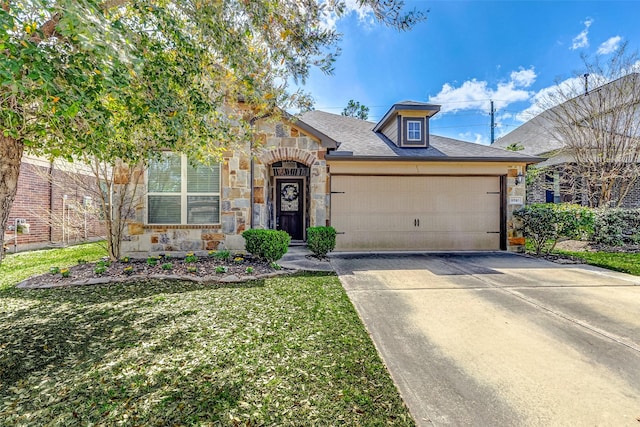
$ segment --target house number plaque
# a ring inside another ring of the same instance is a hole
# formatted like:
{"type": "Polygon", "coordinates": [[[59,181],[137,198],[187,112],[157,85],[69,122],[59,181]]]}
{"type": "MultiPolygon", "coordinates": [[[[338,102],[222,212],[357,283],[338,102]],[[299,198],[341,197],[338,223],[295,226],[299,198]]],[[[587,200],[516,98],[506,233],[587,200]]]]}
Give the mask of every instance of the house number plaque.
{"type": "Polygon", "coordinates": [[[523,205],[524,201],[522,196],[512,196],[510,197],[509,198],[509,204],[512,205],[523,205]]]}

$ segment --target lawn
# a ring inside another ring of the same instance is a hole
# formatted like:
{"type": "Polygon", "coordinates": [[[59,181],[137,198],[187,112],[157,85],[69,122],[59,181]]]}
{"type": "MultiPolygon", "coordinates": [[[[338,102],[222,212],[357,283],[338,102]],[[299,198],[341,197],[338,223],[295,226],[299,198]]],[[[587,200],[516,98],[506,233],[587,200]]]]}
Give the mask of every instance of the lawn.
{"type": "Polygon", "coordinates": [[[579,252],[563,251],[557,250],[556,252],[560,254],[573,256],[582,259],[588,264],[626,273],[640,276],[640,253],[630,253],[598,252],[579,252]]]}
{"type": "Polygon", "coordinates": [[[62,249],[52,249],[32,251],[13,254],[8,254],[0,265],[0,289],[4,289],[12,287],[18,282],[34,275],[46,273],[50,267],[56,266],[61,268],[76,265],[79,259],[83,259],[87,261],[95,261],[107,255],[105,248],[102,243],[91,243],[73,246],[62,249]]]}
{"type": "Polygon", "coordinates": [[[5,283],[0,293],[0,425],[250,425],[415,425],[410,416],[353,307],[335,275],[306,275],[282,277],[225,287],[180,282],[153,282],[46,290],[18,290],[5,283]]]}

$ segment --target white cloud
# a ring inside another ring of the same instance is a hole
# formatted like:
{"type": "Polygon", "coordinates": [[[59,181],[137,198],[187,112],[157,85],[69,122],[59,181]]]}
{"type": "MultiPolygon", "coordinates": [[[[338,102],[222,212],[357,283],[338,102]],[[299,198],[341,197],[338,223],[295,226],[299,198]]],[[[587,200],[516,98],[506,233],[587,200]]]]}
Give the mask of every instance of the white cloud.
{"type": "Polygon", "coordinates": [[[612,53],[616,51],[619,47],[622,37],[618,36],[615,36],[610,38],[606,41],[601,44],[597,50],[597,54],[601,54],[604,55],[612,53]]]}
{"type": "Polygon", "coordinates": [[[440,114],[469,110],[476,110],[489,111],[489,100],[493,99],[495,108],[500,109],[505,107],[512,103],[527,100],[531,97],[532,93],[526,89],[534,83],[537,76],[533,67],[526,69],[521,68],[517,71],[511,72],[509,81],[498,83],[496,88],[490,88],[488,82],[474,79],[463,82],[461,86],[456,87],[448,83],[443,84],[441,91],[437,95],[429,97],[428,102],[441,105],[440,114]]]}
{"type": "Polygon", "coordinates": [[[585,28],[578,35],[573,38],[572,42],[571,50],[575,50],[581,48],[588,47],[589,45],[588,36],[589,28],[593,22],[593,19],[587,18],[583,23],[585,28]]]}
{"type": "Polygon", "coordinates": [[[463,133],[459,133],[458,135],[462,140],[472,142],[478,144],[488,145],[489,143],[489,139],[485,136],[481,134],[472,132],[467,132],[463,133]]]}
{"type": "Polygon", "coordinates": [[[357,0],[345,0],[344,5],[344,9],[340,17],[333,9],[325,10],[324,15],[324,19],[321,24],[326,29],[330,29],[335,30],[338,21],[354,13],[357,15],[360,23],[367,27],[373,26],[375,22],[375,16],[371,7],[366,5],[362,7],[357,0]]]}
{"type": "Polygon", "coordinates": [[[522,68],[518,71],[513,71],[510,76],[511,80],[516,86],[525,87],[525,88],[531,86],[535,81],[537,76],[533,68],[527,69],[522,69],[522,68]]]}

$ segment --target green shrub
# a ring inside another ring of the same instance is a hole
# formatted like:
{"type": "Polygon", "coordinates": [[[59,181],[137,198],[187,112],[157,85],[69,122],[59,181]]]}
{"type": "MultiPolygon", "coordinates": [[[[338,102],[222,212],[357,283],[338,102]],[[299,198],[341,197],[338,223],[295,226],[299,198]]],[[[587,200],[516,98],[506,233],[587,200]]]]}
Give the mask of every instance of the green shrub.
{"type": "Polygon", "coordinates": [[[279,260],[287,252],[291,237],[285,231],[277,230],[251,229],[243,232],[242,236],[245,238],[245,247],[248,252],[259,258],[272,262],[279,260]]]}
{"type": "Polygon", "coordinates": [[[161,266],[162,270],[172,270],[173,266],[171,262],[166,262],[168,263],[163,263],[161,266]]]}
{"type": "Polygon", "coordinates": [[[513,212],[514,216],[522,222],[522,227],[525,236],[531,241],[536,255],[547,254],[553,250],[559,238],[563,237],[570,238],[583,238],[593,233],[594,223],[594,215],[593,210],[578,205],[566,204],[533,204],[513,212]]]}
{"type": "Polygon", "coordinates": [[[307,228],[307,246],[314,255],[321,258],[326,256],[331,251],[335,248],[336,240],[336,230],[332,227],[319,226],[321,227],[311,227],[307,228]]]}
{"type": "Polygon", "coordinates": [[[597,243],[614,246],[620,246],[626,244],[636,244],[640,243],[640,209],[633,209],[613,208],[611,209],[599,209],[595,211],[594,232],[593,240],[597,243]]]}

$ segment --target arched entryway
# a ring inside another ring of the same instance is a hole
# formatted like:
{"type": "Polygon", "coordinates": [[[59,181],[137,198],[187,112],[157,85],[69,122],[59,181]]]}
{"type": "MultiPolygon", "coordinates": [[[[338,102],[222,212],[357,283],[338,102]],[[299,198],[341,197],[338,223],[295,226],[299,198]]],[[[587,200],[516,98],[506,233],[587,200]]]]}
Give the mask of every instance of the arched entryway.
{"type": "Polygon", "coordinates": [[[306,229],[309,225],[309,185],[310,169],[307,165],[294,161],[279,161],[271,164],[269,168],[270,182],[270,203],[272,211],[272,228],[285,231],[291,236],[293,242],[306,240],[306,229]]]}

